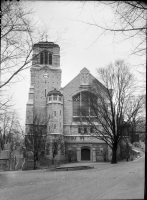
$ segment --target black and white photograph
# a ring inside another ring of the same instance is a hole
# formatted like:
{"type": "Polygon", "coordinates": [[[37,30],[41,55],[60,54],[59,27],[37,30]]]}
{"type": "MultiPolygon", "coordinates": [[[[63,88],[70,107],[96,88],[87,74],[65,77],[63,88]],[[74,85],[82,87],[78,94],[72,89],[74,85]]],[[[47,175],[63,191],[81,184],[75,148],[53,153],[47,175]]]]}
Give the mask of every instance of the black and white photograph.
{"type": "Polygon", "coordinates": [[[2,0],[1,5],[1,48],[0,71],[0,200],[88,200],[115,199],[120,200],[137,199],[141,200],[146,199],[146,167],[147,163],[146,146],[147,137],[146,132],[146,79],[147,57],[147,3],[143,1],[77,1],[31,0],[2,0]]]}

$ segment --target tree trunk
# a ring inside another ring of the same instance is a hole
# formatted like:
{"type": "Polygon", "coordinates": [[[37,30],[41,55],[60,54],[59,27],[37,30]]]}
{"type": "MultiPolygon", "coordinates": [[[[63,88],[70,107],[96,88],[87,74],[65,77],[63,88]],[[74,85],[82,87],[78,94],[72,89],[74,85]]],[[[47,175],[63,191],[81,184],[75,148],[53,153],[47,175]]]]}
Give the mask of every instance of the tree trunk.
{"type": "Polygon", "coordinates": [[[34,169],[35,171],[37,167],[36,166],[36,160],[34,160],[34,169]]]}
{"type": "Polygon", "coordinates": [[[53,152],[52,164],[54,164],[54,162],[55,154],[53,152]]]}
{"type": "Polygon", "coordinates": [[[37,159],[36,158],[36,153],[34,153],[34,169],[35,171],[37,167],[36,164],[37,159]]]}
{"type": "Polygon", "coordinates": [[[116,164],[117,162],[117,144],[114,143],[113,145],[112,152],[112,157],[111,164],[116,164]]]}
{"type": "Polygon", "coordinates": [[[134,133],[133,126],[131,130],[132,134],[132,140],[131,141],[133,145],[134,139],[134,133]]]}
{"type": "Polygon", "coordinates": [[[54,164],[54,158],[55,158],[57,154],[55,150],[54,149],[53,154],[52,164],[54,164]]]}

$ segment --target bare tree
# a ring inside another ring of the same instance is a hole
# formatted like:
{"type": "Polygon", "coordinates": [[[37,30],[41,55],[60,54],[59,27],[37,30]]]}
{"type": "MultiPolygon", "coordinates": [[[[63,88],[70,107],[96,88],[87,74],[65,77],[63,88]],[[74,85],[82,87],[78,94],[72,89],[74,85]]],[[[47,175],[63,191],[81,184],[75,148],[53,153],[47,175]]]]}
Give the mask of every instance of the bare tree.
{"type": "Polygon", "coordinates": [[[108,153],[108,148],[105,146],[101,151],[100,149],[100,155],[104,158],[102,159],[106,162],[107,161],[108,153]]]}
{"type": "Polygon", "coordinates": [[[13,110],[9,111],[5,111],[1,116],[0,114],[0,125],[1,129],[0,134],[0,146],[1,150],[4,150],[4,144],[9,143],[11,144],[11,148],[12,148],[16,145],[21,144],[23,139],[22,131],[20,125],[20,121],[18,115],[19,114],[15,111],[11,111],[13,110]]]}
{"type": "Polygon", "coordinates": [[[67,156],[68,162],[69,162],[73,161],[71,160],[77,158],[76,150],[74,149],[69,149],[67,146],[65,149],[65,155],[67,156]]]}
{"type": "Polygon", "coordinates": [[[25,3],[23,2],[11,1],[13,2],[7,1],[2,1],[1,6],[1,43],[1,49],[0,72],[0,115],[7,110],[12,107],[12,95],[10,95],[10,90],[9,86],[14,82],[16,82],[18,75],[23,70],[31,66],[32,55],[32,50],[33,44],[35,40],[35,35],[38,40],[44,34],[44,30],[42,33],[37,33],[35,26],[36,25],[31,19],[32,10],[28,9],[25,3]]]}
{"type": "MultiPolygon", "coordinates": [[[[145,2],[141,1],[100,1],[98,2],[92,2],[93,6],[100,9],[105,10],[105,8],[109,8],[112,12],[113,14],[112,19],[107,21],[103,20],[98,22],[97,19],[92,16],[91,21],[81,21],[84,23],[91,26],[93,26],[98,29],[97,30],[98,36],[97,34],[97,39],[101,36],[108,33],[109,34],[110,32],[114,33],[114,40],[117,35],[120,36],[121,33],[124,39],[123,40],[131,40],[133,37],[135,42],[137,42],[135,46],[135,47],[131,53],[131,55],[133,54],[141,56],[145,56],[146,54],[146,39],[147,19],[147,5],[145,2]],[[100,33],[99,30],[103,30],[100,33]]],[[[86,4],[85,2],[84,2],[80,3],[83,4],[83,9],[86,4]]],[[[118,43],[118,39],[117,37],[117,41],[118,43]]],[[[120,43],[122,40],[122,39],[121,38],[120,43]]]]}
{"type": "Polygon", "coordinates": [[[40,115],[34,115],[33,119],[33,123],[29,125],[25,136],[25,156],[29,156],[31,152],[33,158],[32,158],[34,162],[34,169],[38,168],[37,167],[37,161],[39,160],[39,156],[45,152],[45,145],[47,133],[47,121],[43,119],[44,118],[40,115]]]}
{"type": "Polygon", "coordinates": [[[120,151],[119,155],[121,160],[126,159],[126,161],[128,161],[130,157],[131,153],[132,147],[128,138],[124,137],[123,137],[121,141],[119,143],[120,151]]]}
{"type": "Polygon", "coordinates": [[[131,1],[133,2],[127,1],[119,1],[117,2],[113,1],[110,3],[101,2],[105,4],[105,5],[109,5],[115,13],[114,28],[106,27],[105,30],[110,31],[116,32],[120,33],[119,32],[123,33],[125,39],[130,39],[133,37],[139,39],[140,39],[138,43],[136,46],[131,54],[133,54],[141,56],[143,55],[144,57],[146,54],[146,39],[147,19],[147,5],[145,2],[141,1],[131,1]]]}
{"type": "MultiPolygon", "coordinates": [[[[82,20],[77,20],[87,25],[88,28],[94,28],[96,31],[96,37],[94,40],[93,44],[96,44],[97,40],[101,39],[101,37],[109,35],[113,35],[113,48],[115,52],[115,45],[128,41],[131,45],[131,49],[127,49],[125,58],[127,59],[131,57],[137,61],[133,64],[134,70],[141,75],[142,79],[140,81],[141,87],[145,93],[145,85],[146,79],[145,74],[147,66],[146,58],[147,50],[146,52],[147,24],[147,4],[143,1],[99,1],[97,2],[90,2],[88,3],[94,6],[93,13],[91,13],[91,19],[87,20],[88,19],[82,20]],[[108,8],[112,15],[108,15],[109,17],[108,19],[107,15],[102,15],[102,20],[99,20],[99,15],[101,11],[105,13],[108,8]]],[[[80,5],[83,5],[82,10],[84,13],[84,8],[88,2],[80,2],[80,5]]]]}
{"type": "Polygon", "coordinates": [[[81,120],[84,125],[84,121],[90,125],[94,130],[91,134],[99,139],[105,141],[108,146],[112,149],[112,158],[111,163],[117,163],[117,151],[118,145],[120,141],[126,134],[127,125],[135,114],[138,113],[141,107],[141,99],[139,99],[131,113],[128,116],[129,103],[134,95],[135,89],[133,86],[133,77],[129,70],[129,67],[122,60],[118,60],[113,64],[111,64],[105,68],[98,69],[98,73],[102,81],[104,86],[103,86],[96,80],[94,80],[89,91],[86,102],[81,106],[81,120]],[[91,107],[89,112],[88,107],[91,107]]]}
{"type": "Polygon", "coordinates": [[[130,119],[129,123],[130,127],[130,141],[131,143],[135,142],[135,135],[138,129],[139,132],[139,129],[143,130],[143,127],[145,130],[144,126],[145,128],[145,122],[143,118],[144,115],[145,117],[145,112],[143,108],[145,107],[145,95],[138,95],[140,96],[136,96],[132,97],[130,102],[128,102],[129,106],[128,107],[127,114],[129,118],[131,114],[134,109],[137,105],[139,101],[141,103],[138,106],[138,110],[136,110],[136,114],[134,111],[134,114],[130,119]]]}
{"type": "Polygon", "coordinates": [[[142,117],[139,117],[135,123],[136,123],[135,128],[136,128],[135,131],[138,135],[139,133],[139,140],[143,142],[145,142],[145,138],[146,134],[145,130],[147,129],[145,129],[146,125],[146,118],[144,116],[140,116],[142,117]]]}
{"type": "Polygon", "coordinates": [[[47,140],[46,145],[46,152],[49,152],[51,149],[52,155],[52,164],[54,164],[54,160],[57,155],[58,155],[59,151],[64,150],[64,139],[63,135],[54,135],[52,136],[50,135],[47,140]]]}
{"type": "MultiPolygon", "coordinates": [[[[38,26],[38,22],[33,18],[33,9],[29,9],[29,4],[25,2],[21,2],[13,1],[11,2],[7,1],[3,1],[1,5],[2,9],[1,10],[2,23],[1,24],[1,66],[0,70],[1,74],[0,79],[0,88],[3,88],[4,86],[8,86],[20,72],[29,67],[32,65],[32,59],[34,59],[34,54],[32,57],[33,46],[35,42],[42,41],[43,39],[47,40],[47,34],[48,28],[38,26]]],[[[61,33],[56,34],[56,41],[61,39],[61,37],[64,33],[65,32],[61,33]]],[[[35,55],[36,57],[39,55],[35,55]]]]}
{"type": "Polygon", "coordinates": [[[4,150],[5,137],[6,136],[2,134],[2,130],[0,126],[0,150],[4,150]]]}
{"type": "Polygon", "coordinates": [[[30,10],[29,12],[25,11],[21,6],[19,2],[9,2],[3,1],[2,4],[2,10],[1,17],[2,15],[1,32],[1,42],[2,46],[1,51],[1,82],[0,88],[1,88],[8,84],[14,76],[20,72],[20,71],[26,67],[29,62],[29,58],[31,53],[31,46],[32,28],[31,23],[28,19],[28,15],[30,14],[30,10]],[[22,61],[18,62],[18,60],[19,59],[22,61]]]}
{"type": "Polygon", "coordinates": [[[9,110],[13,109],[14,104],[13,103],[12,98],[13,96],[7,93],[9,92],[5,91],[1,91],[3,90],[1,88],[0,95],[0,115],[1,115],[5,112],[9,110]]]}

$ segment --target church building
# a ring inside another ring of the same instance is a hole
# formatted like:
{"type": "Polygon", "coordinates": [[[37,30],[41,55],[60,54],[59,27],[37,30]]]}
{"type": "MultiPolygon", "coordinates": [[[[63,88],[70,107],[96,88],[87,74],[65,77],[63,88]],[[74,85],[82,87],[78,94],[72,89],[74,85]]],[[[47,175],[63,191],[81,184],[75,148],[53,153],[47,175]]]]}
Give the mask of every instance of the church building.
{"type": "MultiPolygon", "coordinates": [[[[76,77],[72,80],[65,86],[61,89],[61,77],[62,71],[60,67],[60,49],[59,45],[52,42],[40,42],[33,45],[33,54],[32,65],[30,71],[31,78],[30,83],[29,96],[26,108],[26,133],[29,125],[33,123],[33,118],[36,113],[41,113],[41,116],[47,120],[47,140],[51,137],[63,136],[64,140],[64,145],[63,149],[60,149],[57,156],[59,160],[66,160],[66,151],[70,151],[74,152],[72,160],[81,161],[89,161],[93,162],[100,161],[104,161],[103,153],[107,150],[107,160],[111,160],[111,152],[109,148],[104,141],[96,138],[92,136],[93,130],[91,126],[84,124],[84,127],[80,122],[80,114],[79,109],[81,105],[84,105],[84,103],[87,99],[87,95],[89,91],[89,87],[93,80],[97,80],[98,84],[104,87],[90,72],[87,68],[83,68],[76,77]]],[[[53,153],[51,149],[46,152],[46,157],[51,158],[53,153]]],[[[89,107],[87,107],[87,111],[92,118],[92,113],[89,107]]],[[[101,124],[96,124],[99,126],[101,124]]]]}

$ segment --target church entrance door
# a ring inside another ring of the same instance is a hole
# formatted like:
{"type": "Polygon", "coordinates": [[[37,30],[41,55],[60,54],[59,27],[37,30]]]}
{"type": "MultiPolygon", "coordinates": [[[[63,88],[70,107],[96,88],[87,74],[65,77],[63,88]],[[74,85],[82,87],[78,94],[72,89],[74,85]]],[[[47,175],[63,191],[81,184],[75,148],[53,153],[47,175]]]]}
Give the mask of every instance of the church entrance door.
{"type": "Polygon", "coordinates": [[[86,148],[82,148],[84,149],[81,149],[81,160],[86,161],[90,161],[90,149],[86,148]]]}

